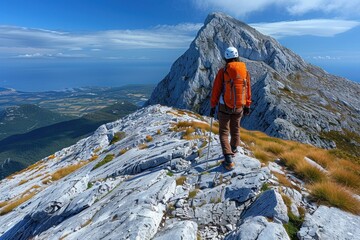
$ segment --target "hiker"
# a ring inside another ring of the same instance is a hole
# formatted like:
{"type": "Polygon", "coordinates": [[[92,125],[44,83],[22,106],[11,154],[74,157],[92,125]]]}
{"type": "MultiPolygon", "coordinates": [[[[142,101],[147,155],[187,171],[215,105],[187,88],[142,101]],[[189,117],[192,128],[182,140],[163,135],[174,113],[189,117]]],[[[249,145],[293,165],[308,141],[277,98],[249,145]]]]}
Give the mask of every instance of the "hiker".
{"type": "Polygon", "coordinates": [[[216,106],[218,106],[219,134],[221,145],[225,160],[223,162],[224,167],[228,170],[233,169],[235,165],[232,159],[237,150],[237,148],[240,144],[240,121],[243,115],[250,115],[251,93],[250,76],[248,71],[247,71],[245,63],[240,62],[237,49],[233,47],[230,47],[225,50],[225,59],[226,63],[225,67],[219,70],[214,81],[212,92],[210,106],[211,104],[210,117],[214,117],[216,106]],[[230,144],[229,141],[229,132],[231,137],[230,144]]]}

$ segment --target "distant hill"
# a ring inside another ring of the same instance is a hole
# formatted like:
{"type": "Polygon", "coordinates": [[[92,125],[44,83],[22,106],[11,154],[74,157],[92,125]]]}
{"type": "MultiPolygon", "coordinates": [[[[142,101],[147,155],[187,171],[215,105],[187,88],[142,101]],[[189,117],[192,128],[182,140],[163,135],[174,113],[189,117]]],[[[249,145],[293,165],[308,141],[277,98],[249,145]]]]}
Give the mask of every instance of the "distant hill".
{"type": "Polygon", "coordinates": [[[150,84],[134,84],[132,85],[127,85],[120,87],[85,87],[81,88],[67,89],[60,91],[34,92],[23,92],[12,89],[0,89],[0,109],[4,109],[12,106],[21,105],[25,103],[29,104],[33,104],[46,109],[66,115],[76,117],[80,117],[84,115],[114,104],[125,101],[130,102],[136,105],[141,106],[150,96],[155,86],[150,84]]]}
{"type": "Polygon", "coordinates": [[[4,110],[0,110],[0,140],[12,135],[25,133],[33,130],[39,128],[43,127],[71,119],[70,117],[60,114],[51,111],[31,104],[24,104],[19,106],[8,107],[4,110]]]}
{"type": "Polygon", "coordinates": [[[137,106],[128,102],[121,102],[84,116],[80,118],[61,122],[51,125],[36,129],[27,133],[10,136],[0,141],[0,179],[1,179],[32,164],[45,157],[61,149],[76,143],[77,141],[90,135],[101,125],[108,122],[114,121],[137,110],[137,106]]]}

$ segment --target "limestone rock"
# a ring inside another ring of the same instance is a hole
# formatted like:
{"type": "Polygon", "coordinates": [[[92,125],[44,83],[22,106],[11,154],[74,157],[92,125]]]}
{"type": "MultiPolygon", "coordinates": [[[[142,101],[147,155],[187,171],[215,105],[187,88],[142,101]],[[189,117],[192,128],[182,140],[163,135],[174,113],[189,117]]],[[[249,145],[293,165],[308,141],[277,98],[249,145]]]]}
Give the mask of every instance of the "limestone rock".
{"type": "Polygon", "coordinates": [[[344,240],[348,240],[359,239],[360,233],[360,217],[351,214],[332,207],[321,206],[311,215],[307,214],[304,222],[300,230],[297,235],[299,239],[304,240],[315,239],[344,240]]]}
{"type": "Polygon", "coordinates": [[[278,222],[287,223],[289,220],[287,213],[287,208],[280,194],[278,193],[274,190],[268,190],[263,193],[260,196],[245,212],[242,216],[243,219],[248,218],[246,217],[261,216],[267,217],[273,219],[278,222]]]}
{"type": "Polygon", "coordinates": [[[250,217],[244,220],[238,228],[234,231],[228,234],[225,238],[225,240],[255,240],[253,239],[262,240],[268,240],[272,239],[281,240],[288,240],[290,239],[287,234],[284,228],[281,224],[270,222],[267,221],[265,217],[259,216],[254,217],[250,217]]]}
{"type": "Polygon", "coordinates": [[[167,239],[176,240],[196,240],[197,238],[197,223],[196,223],[192,221],[178,221],[180,222],[175,222],[171,224],[170,224],[160,231],[157,234],[153,239],[156,240],[169,240],[167,239]]]}

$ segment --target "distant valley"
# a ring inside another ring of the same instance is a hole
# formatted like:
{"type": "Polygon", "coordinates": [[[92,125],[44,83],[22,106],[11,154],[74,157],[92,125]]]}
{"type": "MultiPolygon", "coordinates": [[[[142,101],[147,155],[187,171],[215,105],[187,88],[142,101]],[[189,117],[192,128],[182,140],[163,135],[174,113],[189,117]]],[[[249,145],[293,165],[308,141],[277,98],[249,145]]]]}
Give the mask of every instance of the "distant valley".
{"type": "Polygon", "coordinates": [[[25,92],[17,91],[12,89],[0,88],[0,109],[4,110],[8,107],[25,104],[34,104],[42,108],[50,110],[65,115],[79,117],[83,115],[103,108],[122,101],[127,101],[139,106],[140,106],[149,98],[151,93],[155,87],[155,85],[125,85],[125,86],[113,88],[107,87],[89,87],[69,89],[62,91],[34,92],[25,92]]]}
{"type": "Polygon", "coordinates": [[[0,105],[3,109],[0,112],[0,179],[20,170],[61,149],[71,145],[93,133],[99,126],[105,123],[114,121],[137,110],[145,100],[149,97],[154,86],[148,85],[132,85],[119,88],[87,88],[77,89],[61,92],[25,93],[7,89],[0,89],[0,105]]]}

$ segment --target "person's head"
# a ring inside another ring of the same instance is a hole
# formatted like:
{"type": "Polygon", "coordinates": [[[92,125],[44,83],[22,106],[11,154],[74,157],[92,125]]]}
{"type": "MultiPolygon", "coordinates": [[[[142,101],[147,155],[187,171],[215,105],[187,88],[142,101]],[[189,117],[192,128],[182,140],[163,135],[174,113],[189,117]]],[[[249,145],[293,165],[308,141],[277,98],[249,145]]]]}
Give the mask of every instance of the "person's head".
{"type": "Polygon", "coordinates": [[[239,55],[237,49],[234,47],[228,47],[225,51],[225,52],[224,56],[227,63],[229,62],[238,61],[238,60],[239,55]]]}

